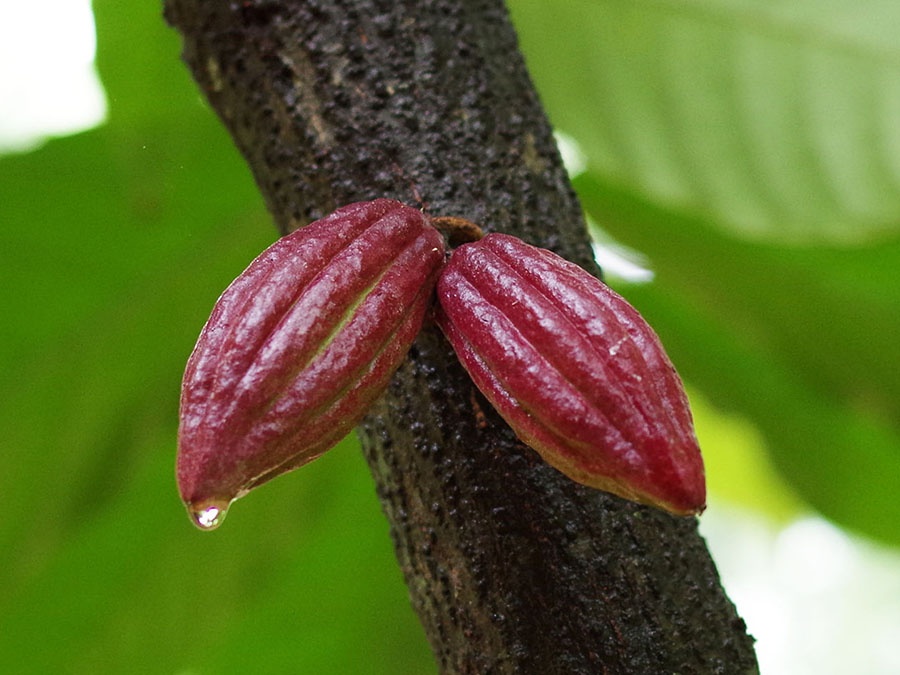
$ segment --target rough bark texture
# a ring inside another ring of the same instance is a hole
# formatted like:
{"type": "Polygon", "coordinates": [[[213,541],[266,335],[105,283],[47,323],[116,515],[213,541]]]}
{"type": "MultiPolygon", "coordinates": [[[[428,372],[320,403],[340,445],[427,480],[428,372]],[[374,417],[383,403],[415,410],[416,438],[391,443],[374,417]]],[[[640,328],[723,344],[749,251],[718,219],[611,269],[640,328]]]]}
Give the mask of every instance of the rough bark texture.
{"type": "MultiPolygon", "coordinates": [[[[752,641],[724,592],[693,518],[678,518],[576,485],[549,467],[519,442],[473,387],[437,329],[425,329],[407,361],[361,429],[361,437],[395,541],[398,558],[442,673],[757,673],[752,641]]],[[[426,206],[433,215],[458,215],[551,249],[595,272],[580,209],[562,166],[548,124],[524,66],[501,0],[215,0],[166,0],[166,18],[184,34],[184,59],[247,159],[281,231],[291,230],[347,202],[384,196],[426,206]]]]}

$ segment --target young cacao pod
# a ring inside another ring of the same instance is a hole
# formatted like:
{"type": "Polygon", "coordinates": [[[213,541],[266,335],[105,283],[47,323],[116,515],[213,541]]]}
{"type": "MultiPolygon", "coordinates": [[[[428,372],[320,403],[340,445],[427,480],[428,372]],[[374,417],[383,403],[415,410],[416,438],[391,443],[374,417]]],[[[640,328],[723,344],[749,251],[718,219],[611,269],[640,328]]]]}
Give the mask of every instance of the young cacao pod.
{"type": "Polygon", "coordinates": [[[264,482],[314,459],[334,445],[357,424],[373,401],[382,393],[421,328],[445,254],[443,238],[420,211],[391,200],[381,199],[347,206],[280,239],[255,259],[219,298],[188,362],[182,385],[177,465],[177,480],[181,497],[199,526],[209,530],[218,524],[231,501],[264,482]]]}
{"type": "Polygon", "coordinates": [[[586,271],[554,254],[507,235],[491,233],[479,241],[458,247],[439,277],[437,321],[476,385],[518,436],[558,470],[580,483],[684,515],[701,512],[705,505],[704,469],[684,389],[656,334],[630,304],[586,271]]]}

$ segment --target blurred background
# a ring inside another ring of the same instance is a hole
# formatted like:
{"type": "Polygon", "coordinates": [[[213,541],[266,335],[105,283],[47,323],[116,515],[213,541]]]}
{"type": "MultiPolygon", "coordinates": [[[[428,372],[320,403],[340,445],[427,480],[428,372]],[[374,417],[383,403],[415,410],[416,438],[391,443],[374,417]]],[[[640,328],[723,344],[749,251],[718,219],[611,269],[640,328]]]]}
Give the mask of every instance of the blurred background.
{"type": "MultiPolygon", "coordinates": [[[[300,472],[274,482],[234,508],[222,530],[203,534],[191,526],[175,492],[173,471],[178,393],[183,365],[217,295],[276,234],[246,167],[179,60],[180,39],[162,20],[160,4],[123,0],[0,0],[0,307],[5,318],[0,336],[0,667],[3,673],[434,673],[436,668],[407,596],[367,469],[353,438],[300,472]]],[[[728,591],[756,639],[762,672],[787,675],[900,672],[900,109],[900,4],[889,0],[653,0],[511,0],[510,7],[531,69],[595,233],[607,279],[655,325],[689,388],[709,477],[710,506],[700,521],[728,591]]]]}

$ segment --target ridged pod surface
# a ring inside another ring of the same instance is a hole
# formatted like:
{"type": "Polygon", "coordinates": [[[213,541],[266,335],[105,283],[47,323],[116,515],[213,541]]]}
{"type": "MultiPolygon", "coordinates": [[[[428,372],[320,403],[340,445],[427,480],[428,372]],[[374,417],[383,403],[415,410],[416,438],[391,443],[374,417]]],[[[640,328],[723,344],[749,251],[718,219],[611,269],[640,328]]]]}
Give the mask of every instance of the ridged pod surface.
{"type": "Polygon", "coordinates": [[[682,515],[698,513],[706,506],[704,469],[684,388],[656,334],[630,304],[590,274],[553,253],[507,235],[491,233],[479,241],[458,247],[452,254],[439,279],[437,321],[476,385],[520,438],[556,468],[577,482],[682,515]]]}
{"type": "Polygon", "coordinates": [[[421,212],[390,199],[351,204],[279,240],[253,261],[219,298],[188,362],[182,385],[177,472],[180,495],[199,526],[212,529],[231,501],[264,482],[311,461],[333,446],[357,424],[373,401],[382,393],[421,328],[445,254],[444,240],[421,212]]]}

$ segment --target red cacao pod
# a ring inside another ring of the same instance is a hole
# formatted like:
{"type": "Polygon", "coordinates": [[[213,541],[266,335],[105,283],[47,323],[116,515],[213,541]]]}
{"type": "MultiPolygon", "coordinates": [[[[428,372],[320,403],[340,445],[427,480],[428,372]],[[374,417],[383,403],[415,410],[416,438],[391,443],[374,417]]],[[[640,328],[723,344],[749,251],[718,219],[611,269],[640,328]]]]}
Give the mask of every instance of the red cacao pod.
{"type": "Polygon", "coordinates": [[[421,212],[392,200],[381,199],[349,205],[279,240],[253,261],[219,298],[189,360],[182,385],[177,473],[180,495],[199,526],[210,529],[218,524],[230,502],[263,482],[315,459],[346,435],[386,387],[420,329],[432,299],[434,284],[444,259],[444,240],[421,212]]]}
{"type": "Polygon", "coordinates": [[[437,321],[476,385],[520,438],[539,453],[550,464],[577,482],[679,514],[699,513],[705,506],[704,469],[684,389],[656,334],[630,304],[586,271],[554,254],[507,235],[491,233],[479,241],[458,247],[452,254],[439,279],[437,321]]]}

